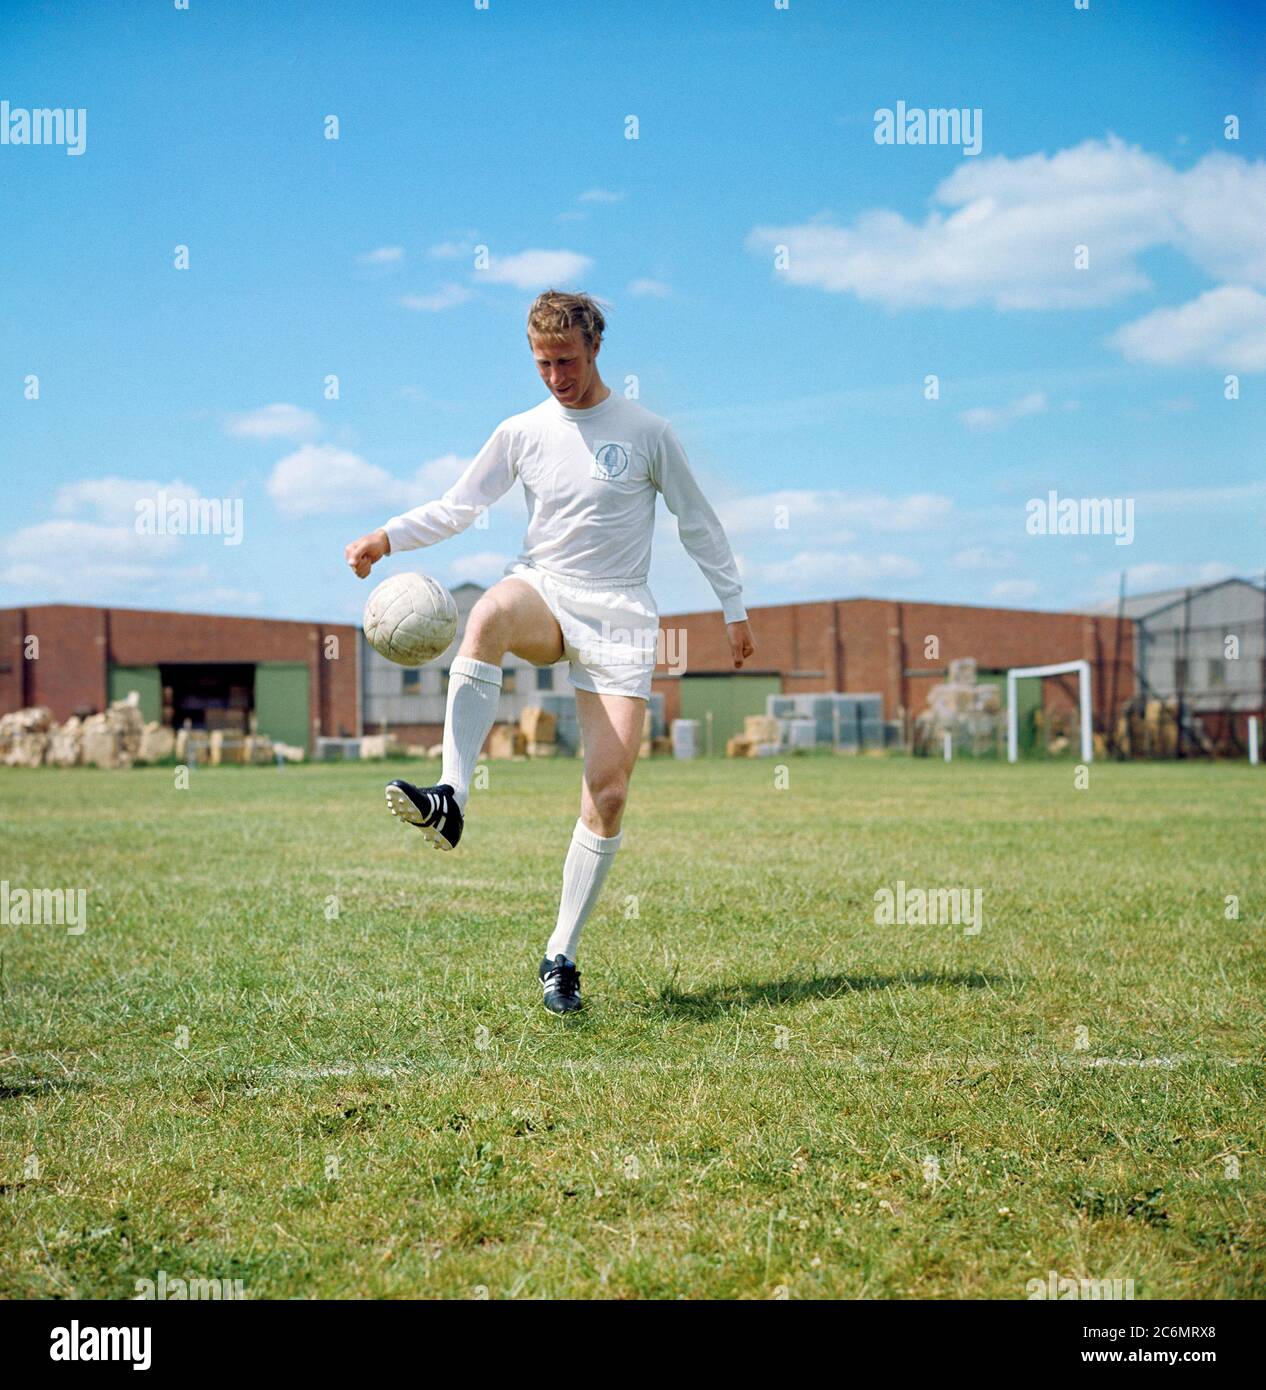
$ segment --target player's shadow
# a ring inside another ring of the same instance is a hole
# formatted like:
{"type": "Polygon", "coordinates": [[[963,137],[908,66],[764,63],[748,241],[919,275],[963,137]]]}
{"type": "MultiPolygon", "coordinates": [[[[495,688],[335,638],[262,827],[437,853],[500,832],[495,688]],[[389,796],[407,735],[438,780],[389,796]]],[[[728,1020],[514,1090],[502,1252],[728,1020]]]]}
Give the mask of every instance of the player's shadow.
{"type": "Polygon", "coordinates": [[[52,1094],[58,1091],[87,1089],[88,1082],[61,1077],[53,1078],[38,1077],[15,1080],[0,1081],[0,1102],[37,1097],[52,1094]]]}
{"type": "Polygon", "coordinates": [[[670,984],[662,989],[656,1002],[660,1010],[674,1017],[704,1021],[724,1014],[772,1005],[794,1005],[807,1000],[829,999],[855,992],[901,987],[921,986],[963,989],[978,989],[1011,982],[1009,977],[994,976],[978,971],[956,972],[925,971],[913,974],[873,975],[835,975],[714,988],[688,993],[679,992],[670,984]]]}

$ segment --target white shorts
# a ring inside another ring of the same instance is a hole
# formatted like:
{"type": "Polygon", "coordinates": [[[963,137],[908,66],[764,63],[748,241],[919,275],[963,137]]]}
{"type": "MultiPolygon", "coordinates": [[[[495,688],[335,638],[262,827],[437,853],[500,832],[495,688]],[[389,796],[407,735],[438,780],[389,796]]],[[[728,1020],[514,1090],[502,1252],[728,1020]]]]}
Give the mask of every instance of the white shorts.
{"type": "Polygon", "coordinates": [[[647,584],[610,587],[608,581],[581,580],[558,575],[518,559],[505,568],[505,575],[527,582],[540,595],[559,624],[573,686],[596,693],[620,695],[649,700],[656,657],[659,623],[656,601],[647,584]]]}

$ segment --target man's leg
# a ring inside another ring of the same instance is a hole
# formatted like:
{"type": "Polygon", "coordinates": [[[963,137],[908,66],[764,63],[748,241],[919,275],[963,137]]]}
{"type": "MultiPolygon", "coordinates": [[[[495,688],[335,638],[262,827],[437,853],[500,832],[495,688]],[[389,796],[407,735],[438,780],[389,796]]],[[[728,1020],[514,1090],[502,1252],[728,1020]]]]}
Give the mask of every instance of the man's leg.
{"type": "Polygon", "coordinates": [[[578,689],[575,695],[585,754],[580,817],[576,824],[564,866],[562,894],[556,927],[546,948],[546,960],[553,962],[559,954],[574,963],[581,931],[597,899],[622,838],[621,822],[631,775],[636,762],[647,702],[635,697],[597,694],[578,689]]]}
{"type": "Polygon", "coordinates": [[[554,663],[563,655],[563,639],[559,625],[541,596],[525,581],[507,577],[486,592],[470,612],[459,653],[450,667],[440,783],[422,789],[398,780],[387,787],[387,801],[392,813],[421,829],[425,838],[437,848],[453,848],[461,837],[470,785],[482,746],[495,721],[501,694],[501,662],[507,650],[539,665],[554,663]]]}
{"type": "Polygon", "coordinates": [[[465,811],[471,781],[482,747],[496,719],[501,693],[501,662],[507,650],[541,666],[562,659],[563,641],[560,626],[539,594],[525,581],[511,578],[500,581],[482,596],[471,611],[458,655],[450,667],[441,782],[452,787],[461,811],[465,811]]]}

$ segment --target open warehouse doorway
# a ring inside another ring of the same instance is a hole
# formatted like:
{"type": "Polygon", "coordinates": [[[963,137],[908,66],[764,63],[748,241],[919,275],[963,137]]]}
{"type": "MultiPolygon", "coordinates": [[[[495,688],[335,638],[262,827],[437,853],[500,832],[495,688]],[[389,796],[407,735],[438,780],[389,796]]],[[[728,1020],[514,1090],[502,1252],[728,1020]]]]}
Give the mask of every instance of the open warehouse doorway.
{"type": "Polygon", "coordinates": [[[178,730],[185,727],[197,730],[263,734],[276,741],[307,748],[309,742],[311,699],[309,667],[301,662],[230,663],[226,662],[182,662],[145,666],[110,666],[109,693],[111,700],[126,698],[131,691],[137,691],[144,719],[156,721],[178,730]]]}

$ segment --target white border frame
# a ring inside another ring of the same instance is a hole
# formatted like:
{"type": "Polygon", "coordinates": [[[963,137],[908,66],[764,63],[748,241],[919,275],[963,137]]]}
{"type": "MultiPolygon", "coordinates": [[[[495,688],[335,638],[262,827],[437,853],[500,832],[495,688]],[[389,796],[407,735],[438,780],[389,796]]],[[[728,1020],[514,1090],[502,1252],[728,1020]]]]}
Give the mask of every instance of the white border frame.
{"type": "Polygon", "coordinates": [[[1018,759],[1018,719],[1015,682],[1018,678],[1041,677],[1077,672],[1079,678],[1079,702],[1081,758],[1084,763],[1093,761],[1092,713],[1090,663],[1085,659],[1036,667],[1009,669],[1007,673],[1007,739],[1008,761],[1015,764],[1018,759]]]}

